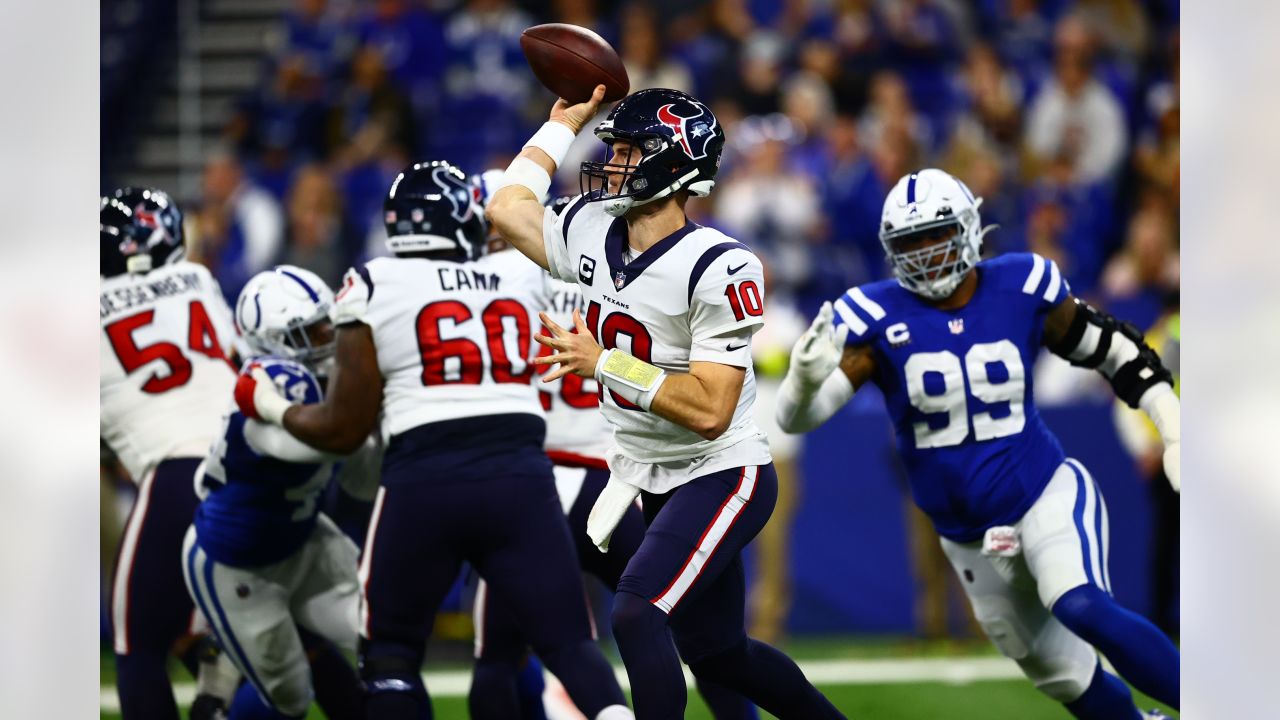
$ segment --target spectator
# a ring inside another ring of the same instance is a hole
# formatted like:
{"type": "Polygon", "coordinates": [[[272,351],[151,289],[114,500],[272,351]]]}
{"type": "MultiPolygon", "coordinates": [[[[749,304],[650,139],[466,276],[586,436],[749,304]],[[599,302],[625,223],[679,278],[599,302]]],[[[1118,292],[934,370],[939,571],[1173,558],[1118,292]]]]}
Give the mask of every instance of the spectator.
{"type": "MultiPolygon", "coordinates": [[[[284,56],[276,62],[270,80],[242,100],[225,133],[225,139],[234,144],[243,157],[257,158],[269,151],[281,152],[287,158],[317,158],[323,155],[323,127],[325,112],[322,78],[303,54],[284,56]]],[[[275,167],[283,163],[276,159],[275,167]]]]}
{"type": "Polygon", "coordinates": [[[350,79],[328,116],[326,144],[341,167],[351,167],[368,161],[379,153],[385,144],[395,145],[411,156],[416,155],[417,140],[412,106],[408,97],[391,81],[380,47],[373,45],[363,45],[354,53],[350,79]]]}
{"type": "Polygon", "coordinates": [[[1070,16],[1059,22],[1056,35],[1055,75],[1037,95],[1029,111],[1026,133],[1029,149],[1043,162],[1064,158],[1071,164],[1071,182],[1078,184],[1102,183],[1114,180],[1125,150],[1127,136],[1122,109],[1114,96],[1092,75],[1093,34],[1082,19],[1070,16]]]}
{"type": "Polygon", "coordinates": [[[1151,327],[1162,310],[1167,297],[1179,288],[1180,266],[1173,221],[1166,209],[1158,202],[1148,204],[1130,220],[1126,242],[1121,251],[1109,263],[1102,277],[1101,286],[1104,306],[1117,317],[1122,317],[1140,327],[1151,327]]]}
{"type": "Polygon", "coordinates": [[[809,176],[815,182],[819,182],[826,174],[830,155],[826,142],[826,138],[835,116],[835,103],[830,89],[820,77],[802,70],[790,76],[782,85],[782,107],[796,134],[796,141],[790,153],[790,162],[793,167],[809,176]]]}
{"type": "Polygon", "coordinates": [[[734,236],[743,239],[770,266],[773,285],[785,293],[806,283],[813,271],[810,247],[817,239],[821,221],[818,190],[810,178],[789,168],[786,161],[790,150],[799,139],[792,123],[784,115],[774,115],[747,118],[740,124],[732,141],[733,151],[740,159],[733,173],[716,191],[715,213],[734,236]]]}
{"type": "Polygon", "coordinates": [[[507,0],[467,0],[462,9],[451,16],[446,26],[447,64],[445,74],[445,98],[442,105],[448,112],[437,112],[434,118],[437,130],[431,146],[434,155],[444,157],[469,170],[479,170],[490,156],[519,146],[545,117],[526,116],[523,109],[538,88],[520,49],[519,40],[522,31],[535,22],[507,0]]]}
{"type": "Polygon", "coordinates": [[[229,304],[233,305],[240,291],[249,278],[270,266],[279,253],[282,244],[284,219],[279,205],[271,195],[247,179],[239,162],[231,154],[219,153],[207,159],[203,181],[203,197],[196,224],[198,235],[196,254],[200,262],[208,266],[219,281],[229,304]]]}
{"type": "Polygon", "coordinates": [[[891,71],[881,71],[872,77],[870,88],[870,102],[860,117],[859,135],[868,147],[876,147],[890,134],[904,134],[919,148],[933,148],[934,133],[928,122],[916,112],[907,85],[899,75],[891,71]]]}
{"type": "Polygon", "coordinates": [[[338,80],[338,70],[346,60],[351,48],[351,37],[344,25],[329,10],[328,0],[295,0],[293,9],[287,12],[283,20],[283,33],[279,41],[280,46],[274,54],[279,57],[302,56],[321,78],[338,80]]]}
{"type": "Polygon", "coordinates": [[[300,169],[288,195],[286,225],[287,243],[279,262],[296,265],[313,271],[332,287],[336,287],[345,269],[352,259],[346,251],[347,244],[343,236],[346,229],[343,218],[342,205],[334,181],[322,166],[312,164],[300,169]]]}
{"type": "Polygon", "coordinates": [[[742,47],[738,69],[729,94],[746,115],[766,115],[780,111],[780,87],[783,76],[786,47],[782,38],[773,32],[761,30],[752,34],[742,47]]]}
{"type": "Polygon", "coordinates": [[[632,92],[648,88],[668,88],[691,92],[693,84],[692,77],[682,62],[671,57],[665,50],[655,14],[647,4],[634,2],[624,8],[621,19],[621,56],[630,80],[632,92]]]}

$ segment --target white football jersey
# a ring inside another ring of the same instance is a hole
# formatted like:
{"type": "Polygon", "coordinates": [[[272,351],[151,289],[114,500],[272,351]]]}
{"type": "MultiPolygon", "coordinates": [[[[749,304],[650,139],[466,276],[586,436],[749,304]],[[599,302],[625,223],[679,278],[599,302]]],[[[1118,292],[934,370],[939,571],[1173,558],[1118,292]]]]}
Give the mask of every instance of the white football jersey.
{"type": "Polygon", "coordinates": [[[360,321],[371,327],[380,371],[384,380],[382,418],[384,439],[425,424],[467,417],[513,413],[543,414],[534,383],[537,346],[532,337],[539,327],[537,313],[548,305],[547,274],[517,253],[495,253],[471,262],[392,257],[378,258],[347,272],[331,313],[336,325],[360,321]]]}
{"type": "Polygon", "coordinates": [[[203,457],[220,432],[222,416],[231,402],[237,374],[228,360],[236,334],[232,317],[216,281],[204,266],[183,261],[139,275],[127,274],[101,280],[100,394],[100,432],[136,482],[163,460],[178,457],[203,457]]]}
{"type": "Polygon", "coordinates": [[[753,421],[755,383],[749,338],[762,324],[764,283],[761,263],[748,248],[716,230],[690,223],[634,258],[629,257],[625,219],[607,216],[601,203],[587,203],[580,196],[558,215],[549,209],[544,217],[544,240],[552,277],[579,284],[586,307],[585,320],[604,348],[619,348],[670,373],[688,373],[690,361],[716,362],[746,369],[744,384],[729,428],[716,440],[706,440],[693,431],[636,407],[610,391],[603,392],[602,412],[615,429],[615,445],[607,458],[613,477],[658,494],[697,477],[733,467],[766,464],[771,461],[766,438],[753,421]]]}
{"type": "MultiPolygon", "coordinates": [[[[547,414],[547,431],[545,445],[548,454],[555,464],[587,466],[603,463],[613,442],[613,428],[600,411],[599,386],[596,380],[571,374],[548,383],[537,383],[542,405],[547,414]]],[[[573,309],[580,309],[585,317],[586,311],[578,284],[549,279],[552,292],[548,314],[554,322],[567,329],[573,329],[573,309]]],[[[549,355],[553,352],[549,347],[541,346],[540,355],[549,355]]],[[[540,373],[550,372],[550,366],[538,366],[540,373]]]]}

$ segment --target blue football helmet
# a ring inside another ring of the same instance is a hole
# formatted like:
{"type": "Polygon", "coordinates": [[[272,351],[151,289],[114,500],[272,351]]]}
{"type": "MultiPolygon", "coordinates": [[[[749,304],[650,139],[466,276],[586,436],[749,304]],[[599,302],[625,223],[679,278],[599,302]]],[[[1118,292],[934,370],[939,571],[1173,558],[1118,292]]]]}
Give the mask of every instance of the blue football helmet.
{"type": "Polygon", "coordinates": [[[457,167],[446,161],[431,161],[413,164],[398,175],[392,184],[384,203],[384,219],[387,235],[387,248],[393,255],[406,256],[443,251],[452,251],[463,259],[473,260],[485,254],[487,229],[481,199],[481,190],[457,167]]]}
{"type": "Polygon", "coordinates": [[[247,363],[242,373],[246,373],[256,366],[262,368],[271,379],[282,396],[296,404],[312,404],[322,402],[324,398],[323,388],[317,376],[304,364],[296,360],[273,356],[263,356],[247,363]]]}
{"type": "Polygon", "coordinates": [[[110,198],[102,198],[100,209],[101,273],[105,278],[127,272],[141,274],[184,258],[183,219],[181,211],[167,193],[156,189],[125,187],[115,191],[110,198]]]}
{"type": "Polygon", "coordinates": [[[639,159],[625,165],[588,161],[581,165],[580,186],[589,201],[604,201],[607,214],[618,218],[634,207],[667,197],[683,188],[698,197],[707,196],[713,190],[726,135],[709,107],[686,93],[669,89],[646,89],[624,98],[595,130],[595,134],[611,148],[616,140],[625,140],[639,152],[639,159]],[[610,192],[609,179],[611,175],[623,178],[616,192],[610,192]]]}

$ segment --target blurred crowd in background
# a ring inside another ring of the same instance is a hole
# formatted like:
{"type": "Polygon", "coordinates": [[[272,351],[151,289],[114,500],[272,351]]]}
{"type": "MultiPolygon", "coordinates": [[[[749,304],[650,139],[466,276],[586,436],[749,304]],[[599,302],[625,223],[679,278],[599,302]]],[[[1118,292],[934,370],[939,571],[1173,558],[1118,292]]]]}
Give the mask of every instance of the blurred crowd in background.
{"type": "MultiPolygon", "coordinates": [[[[793,343],[821,302],[889,273],[877,235],[882,199],[898,178],[914,169],[937,166],[961,177],[980,198],[983,222],[1000,226],[987,237],[984,255],[1031,250],[1058,262],[1076,294],[1147,330],[1176,316],[1179,284],[1179,0],[665,0],[614,2],[599,0],[295,0],[267,38],[254,89],[239,99],[216,144],[207,147],[198,197],[184,197],[189,256],[212,269],[231,303],[250,276],[277,263],[301,264],[336,286],[346,267],[384,253],[381,203],[395,175],[413,160],[448,159],[473,174],[505,166],[546,117],[555,98],[535,80],[519,48],[520,32],[540,22],[565,22],[592,28],[619,50],[635,90],[654,86],[686,90],[712,106],[728,137],[715,193],[688,206],[691,216],[746,243],[765,261],[769,290],[765,328],[755,340],[760,416],[788,491],[760,542],[752,611],[753,634],[772,640],[782,633],[790,600],[787,560],[801,483],[801,439],[781,434],[772,423],[772,397],[793,343]]],[[[917,593],[917,630],[927,636],[946,636],[951,576],[926,519],[908,511],[917,593]]],[[[1152,610],[1167,629],[1175,628],[1177,555],[1158,554],[1177,533],[1177,505],[1160,480],[1150,483],[1157,525],[1152,610]]],[[[1110,390],[1097,378],[1049,357],[1037,368],[1036,396],[1045,406],[1084,397],[1109,403],[1110,390]]],[[[557,177],[555,193],[578,193],[577,163],[604,153],[604,145],[584,132],[557,177]]],[[[1126,443],[1144,479],[1157,475],[1160,455],[1138,441],[1126,443]]],[[[129,73],[104,73],[103,98],[116,98],[121,76],[129,73]]],[[[103,139],[115,133],[114,104],[104,99],[103,139]]]]}
{"type": "MultiPolygon", "coordinates": [[[[1178,289],[1179,13],[1177,0],[728,0],[609,3],[590,0],[422,2],[411,0],[297,0],[269,41],[255,90],[242,99],[205,166],[202,198],[189,209],[193,255],[214,269],[230,299],[253,273],[278,262],[300,263],[336,284],[346,266],[382,252],[380,204],[395,174],[414,159],[446,158],[475,173],[504,165],[545,118],[553,99],[534,79],[519,48],[520,32],[539,22],[567,22],[593,28],[620,50],[634,89],[659,86],[685,90],[712,105],[728,136],[718,188],[694,215],[752,246],[769,264],[773,297],[790,297],[806,310],[856,284],[888,275],[876,231],[883,196],[897,178],[915,168],[936,166],[960,176],[983,199],[983,220],[1001,226],[988,237],[987,254],[1030,249],[1059,262],[1076,292],[1147,328],[1178,289]]],[[[559,176],[562,191],[577,192],[576,163],[559,176]]],[[[603,145],[588,138],[578,158],[603,151],[603,145]]]]}

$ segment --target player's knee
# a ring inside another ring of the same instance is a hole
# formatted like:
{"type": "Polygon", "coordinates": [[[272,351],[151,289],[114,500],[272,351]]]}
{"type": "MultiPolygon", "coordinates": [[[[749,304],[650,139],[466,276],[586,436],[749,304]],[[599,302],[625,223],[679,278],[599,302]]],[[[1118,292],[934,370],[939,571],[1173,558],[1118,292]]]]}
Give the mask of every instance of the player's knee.
{"type": "Polygon", "coordinates": [[[746,637],[728,647],[715,650],[708,650],[700,648],[681,647],[679,643],[676,643],[682,659],[696,678],[707,681],[720,682],[733,677],[739,673],[747,657],[748,651],[746,637]]]}
{"type": "Polygon", "coordinates": [[[273,707],[282,714],[292,717],[304,717],[308,711],[314,696],[314,690],[311,683],[309,666],[303,665],[282,676],[267,681],[267,698],[273,707]]]}
{"type": "Polygon", "coordinates": [[[611,617],[611,622],[615,637],[623,638],[640,633],[659,632],[666,626],[667,615],[651,603],[637,595],[624,591],[616,594],[611,617]]]}
{"type": "Polygon", "coordinates": [[[1087,635],[1090,628],[1097,624],[1099,618],[1107,613],[1115,602],[1106,592],[1094,585],[1081,585],[1066,592],[1052,605],[1051,612],[1061,623],[1079,635],[1087,635]]]}
{"type": "Polygon", "coordinates": [[[1068,661],[1064,658],[1057,658],[1029,669],[1025,664],[1023,670],[1033,682],[1037,689],[1049,697],[1060,703],[1070,703],[1080,698],[1088,688],[1094,673],[1093,666],[1068,661]]]}

